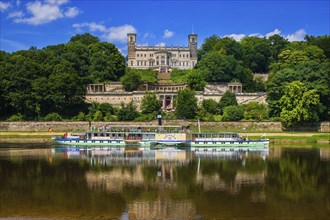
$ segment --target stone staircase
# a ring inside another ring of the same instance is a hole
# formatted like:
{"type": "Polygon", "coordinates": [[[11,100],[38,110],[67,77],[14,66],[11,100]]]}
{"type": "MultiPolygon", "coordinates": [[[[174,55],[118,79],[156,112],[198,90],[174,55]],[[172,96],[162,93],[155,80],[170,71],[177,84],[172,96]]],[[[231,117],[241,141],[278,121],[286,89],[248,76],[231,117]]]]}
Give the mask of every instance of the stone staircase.
{"type": "Polygon", "coordinates": [[[171,74],[169,73],[158,73],[157,75],[157,79],[158,83],[163,83],[161,84],[168,83],[173,83],[173,81],[171,79],[171,74]]]}

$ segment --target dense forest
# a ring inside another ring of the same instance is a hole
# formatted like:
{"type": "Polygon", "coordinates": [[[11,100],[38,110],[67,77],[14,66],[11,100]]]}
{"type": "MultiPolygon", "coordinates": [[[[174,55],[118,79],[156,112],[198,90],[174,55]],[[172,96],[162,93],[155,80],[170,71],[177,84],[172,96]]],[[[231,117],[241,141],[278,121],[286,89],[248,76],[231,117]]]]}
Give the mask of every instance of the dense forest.
{"type": "MultiPolygon", "coordinates": [[[[199,61],[193,70],[184,70],[173,69],[171,79],[175,82],[186,82],[191,90],[180,93],[176,104],[177,110],[170,118],[203,118],[207,120],[217,120],[217,115],[221,116],[219,120],[239,120],[243,119],[260,120],[270,118],[274,119],[279,118],[288,126],[307,121],[329,120],[330,114],[329,106],[330,88],[330,36],[306,36],[304,42],[289,42],[284,38],[278,35],[273,35],[268,38],[246,37],[239,42],[229,38],[222,38],[214,35],[205,39],[198,52],[199,61]],[[217,103],[210,100],[204,100],[202,105],[195,108],[186,108],[184,104],[197,105],[193,98],[195,90],[202,90],[207,82],[236,82],[242,82],[244,92],[267,92],[267,106],[253,104],[241,106],[236,103],[232,104],[217,103]],[[269,78],[266,83],[260,78],[254,78],[252,73],[269,73],[269,78]],[[183,103],[179,101],[180,96],[184,97],[183,103]],[[190,96],[192,102],[186,102],[190,96]],[[239,115],[235,118],[231,118],[232,115],[239,115]]],[[[99,105],[95,103],[88,105],[83,102],[87,84],[120,80],[127,91],[135,90],[142,81],[156,82],[156,73],[151,70],[137,70],[127,68],[125,58],[113,44],[101,41],[96,37],[89,34],[74,35],[67,43],[50,46],[40,49],[32,47],[28,50],[17,51],[12,53],[0,52],[0,119],[5,120],[53,120],[62,118],[77,120],[146,120],[154,118],[150,114],[159,110],[157,102],[152,94],[146,94],[142,113],[136,112],[136,108],[131,104],[117,109],[108,104],[99,105]],[[151,107],[147,103],[155,103],[151,107]]]]}

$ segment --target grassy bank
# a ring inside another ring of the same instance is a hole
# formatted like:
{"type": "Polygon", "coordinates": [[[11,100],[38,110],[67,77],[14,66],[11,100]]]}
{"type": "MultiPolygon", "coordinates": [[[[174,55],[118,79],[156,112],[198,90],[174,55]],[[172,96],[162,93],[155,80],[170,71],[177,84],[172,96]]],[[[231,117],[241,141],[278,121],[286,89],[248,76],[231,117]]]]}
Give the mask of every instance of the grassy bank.
{"type": "MultiPolygon", "coordinates": [[[[279,144],[294,143],[306,143],[313,144],[317,143],[324,144],[330,144],[330,133],[310,132],[278,132],[274,133],[270,132],[266,133],[257,133],[237,131],[244,137],[246,136],[250,139],[259,139],[265,135],[270,139],[271,143],[279,144]]],[[[65,132],[36,132],[30,131],[32,132],[10,131],[0,131],[0,142],[7,142],[21,140],[19,141],[28,140],[26,141],[39,140],[42,142],[47,140],[51,141],[51,137],[56,136],[61,136],[65,132]]],[[[212,129],[210,129],[209,132],[212,132],[212,129]]],[[[194,132],[198,130],[193,129],[194,132]]]]}

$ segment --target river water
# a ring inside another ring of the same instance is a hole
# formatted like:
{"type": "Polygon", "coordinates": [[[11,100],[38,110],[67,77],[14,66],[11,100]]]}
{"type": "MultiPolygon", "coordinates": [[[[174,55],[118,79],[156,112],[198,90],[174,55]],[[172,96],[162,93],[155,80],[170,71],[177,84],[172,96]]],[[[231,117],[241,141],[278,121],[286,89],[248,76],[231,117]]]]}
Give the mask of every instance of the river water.
{"type": "Polygon", "coordinates": [[[81,149],[73,147],[67,148],[56,145],[52,146],[18,144],[14,145],[2,144],[0,148],[0,218],[11,219],[129,219],[319,219],[330,219],[330,147],[293,147],[270,146],[269,152],[199,152],[198,154],[183,150],[149,151],[132,148],[95,148],[81,149]]]}

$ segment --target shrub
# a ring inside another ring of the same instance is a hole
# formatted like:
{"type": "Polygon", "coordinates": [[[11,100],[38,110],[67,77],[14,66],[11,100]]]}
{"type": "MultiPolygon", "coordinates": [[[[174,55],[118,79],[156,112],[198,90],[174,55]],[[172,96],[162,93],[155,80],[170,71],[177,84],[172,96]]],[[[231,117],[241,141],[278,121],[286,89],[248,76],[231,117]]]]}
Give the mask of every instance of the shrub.
{"type": "Polygon", "coordinates": [[[146,114],[142,115],[134,119],[134,121],[151,121],[155,119],[155,116],[152,114],[146,114]]]}
{"type": "Polygon", "coordinates": [[[240,105],[238,106],[229,106],[225,107],[223,111],[224,111],[223,118],[224,121],[239,121],[244,118],[244,107],[240,105]]]}
{"type": "Polygon", "coordinates": [[[103,121],[103,115],[101,111],[99,109],[98,112],[97,110],[93,116],[93,121],[103,121]]]}
{"type": "Polygon", "coordinates": [[[251,102],[245,105],[244,119],[251,120],[256,120],[260,121],[266,119],[268,119],[268,108],[264,104],[260,104],[256,102],[251,102]]]}
{"type": "Polygon", "coordinates": [[[105,118],[104,116],[104,121],[118,121],[118,117],[115,115],[111,115],[110,113],[106,113],[105,118]]]}
{"type": "Polygon", "coordinates": [[[85,119],[85,113],[81,112],[79,112],[77,116],[76,114],[76,116],[72,118],[72,120],[77,121],[84,121],[85,119]]]}
{"type": "Polygon", "coordinates": [[[45,116],[44,120],[47,121],[61,121],[63,120],[61,116],[57,113],[52,113],[48,114],[47,116],[45,116]]]}
{"type": "Polygon", "coordinates": [[[138,117],[139,115],[139,114],[136,110],[136,108],[133,103],[134,102],[131,102],[125,106],[124,103],[122,103],[121,108],[118,112],[118,117],[119,121],[131,121],[138,117]]]}
{"type": "Polygon", "coordinates": [[[10,116],[7,120],[8,121],[13,121],[11,122],[16,121],[23,121],[24,120],[24,116],[22,114],[18,113],[18,114],[10,116]]]}
{"type": "Polygon", "coordinates": [[[236,106],[237,104],[236,95],[233,93],[229,91],[226,91],[222,97],[221,98],[219,102],[219,105],[218,106],[221,112],[222,113],[225,107],[230,106],[236,106]]]}
{"type": "Polygon", "coordinates": [[[211,99],[205,99],[204,101],[203,99],[202,105],[203,107],[208,113],[213,114],[217,114],[218,112],[218,104],[215,100],[211,99]]]}

